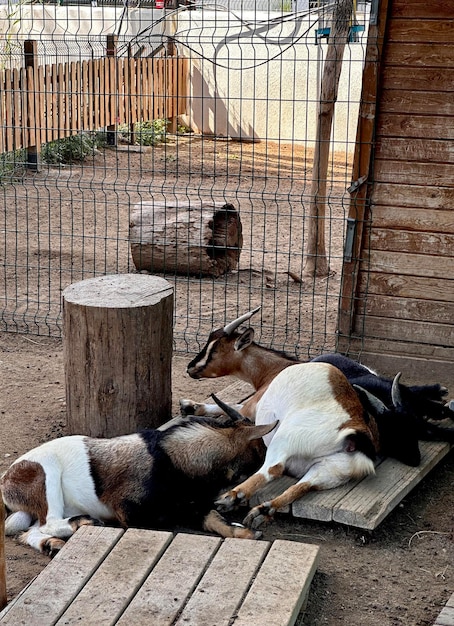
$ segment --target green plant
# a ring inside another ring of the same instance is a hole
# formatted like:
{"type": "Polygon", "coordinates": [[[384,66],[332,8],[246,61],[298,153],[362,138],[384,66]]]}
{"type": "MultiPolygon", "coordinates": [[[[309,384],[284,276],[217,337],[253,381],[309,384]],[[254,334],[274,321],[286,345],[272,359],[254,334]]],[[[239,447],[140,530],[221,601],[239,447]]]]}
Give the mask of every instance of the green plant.
{"type": "MultiPolygon", "coordinates": [[[[141,145],[154,146],[160,143],[167,142],[167,127],[170,122],[166,119],[158,119],[151,121],[138,122],[134,124],[134,143],[141,145]]],[[[131,141],[131,132],[128,125],[121,125],[118,129],[121,138],[129,142],[131,141]]]]}
{"type": "Polygon", "coordinates": [[[84,161],[87,157],[93,155],[97,149],[106,145],[105,133],[84,132],[76,135],[50,142],[42,146],[41,155],[42,160],[50,164],[67,164],[84,161]]]}
{"type": "Polygon", "coordinates": [[[20,150],[12,151],[0,154],[0,185],[10,182],[22,174],[25,168],[26,154],[26,150],[22,149],[20,150]]]}

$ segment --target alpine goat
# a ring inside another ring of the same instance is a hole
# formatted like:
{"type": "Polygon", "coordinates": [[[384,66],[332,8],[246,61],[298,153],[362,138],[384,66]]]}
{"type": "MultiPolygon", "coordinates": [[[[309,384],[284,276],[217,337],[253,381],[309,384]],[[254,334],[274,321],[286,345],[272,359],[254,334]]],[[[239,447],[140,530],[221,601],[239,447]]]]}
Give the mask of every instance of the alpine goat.
{"type": "Polygon", "coordinates": [[[23,532],[20,541],[53,556],[63,545],[79,526],[113,522],[125,527],[170,528],[175,525],[192,525],[228,537],[252,538],[256,535],[248,529],[231,526],[212,508],[215,497],[229,484],[259,467],[263,460],[264,446],[261,438],[272,430],[277,424],[254,425],[239,415],[220,419],[191,417],[165,430],[145,430],[139,433],[108,439],[98,439],[77,435],[55,439],[29,451],[14,462],[1,478],[0,487],[3,501],[11,513],[6,520],[6,534],[13,535],[23,532]]]}
{"type": "MultiPolygon", "coordinates": [[[[250,528],[257,528],[266,520],[271,519],[275,511],[302,497],[311,490],[323,490],[337,487],[353,479],[358,479],[373,473],[376,454],[392,455],[410,465],[419,465],[420,455],[417,437],[408,431],[408,416],[404,413],[401,417],[373,397],[375,417],[366,412],[354,389],[339,369],[328,363],[307,363],[294,365],[283,370],[273,379],[256,405],[256,424],[267,424],[278,418],[279,426],[271,436],[262,467],[245,481],[227,492],[216,501],[219,510],[228,510],[250,499],[253,494],[269,482],[285,474],[296,477],[299,481],[276,497],[251,509],[243,522],[250,528]]],[[[393,395],[399,404],[399,385],[397,376],[393,384],[393,395]]],[[[231,416],[239,416],[238,412],[222,403],[218,403],[231,416]]],[[[371,399],[366,394],[366,403],[371,399]]]]}
{"type": "MultiPolygon", "coordinates": [[[[302,362],[283,352],[263,347],[253,341],[254,337],[254,328],[239,328],[261,309],[257,307],[221,328],[211,332],[207,342],[200,352],[187,366],[187,372],[193,378],[211,378],[232,375],[251,384],[256,392],[242,404],[234,406],[244,415],[254,420],[257,403],[273,379],[286,368],[302,362]]],[[[394,409],[400,413],[406,412],[413,420],[413,429],[420,439],[438,439],[454,442],[454,429],[443,427],[427,420],[454,419],[454,412],[445,403],[444,399],[448,390],[440,385],[407,386],[400,384],[400,402],[397,408],[393,402],[392,397],[393,380],[380,376],[367,367],[349,358],[339,354],[325,354],[315,358],[312,362],[324,362],[332,364],[342,371],[351,384],[361,386],[366,391],[360,394],[360,399],[364,401],[368,393],[376,397],[390,409],[394,409]]],[[[183,415],[193,414],[200,415],[220,415],[220,408],[216,405],[199,403],[188,399],[181,399],[180,408],[183,415]]],[[[368,400],[365,406],[370,410],[375,411],[368,400]]]]}

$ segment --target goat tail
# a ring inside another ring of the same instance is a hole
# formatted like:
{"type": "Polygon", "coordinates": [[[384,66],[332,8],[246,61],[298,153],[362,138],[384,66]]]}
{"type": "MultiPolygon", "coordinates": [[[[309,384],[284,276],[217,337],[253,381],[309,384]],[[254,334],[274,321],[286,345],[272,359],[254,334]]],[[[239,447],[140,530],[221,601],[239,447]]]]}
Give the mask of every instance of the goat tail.
{"type": "Polygon", "coordinates": [[[19,534],[21,532],[28,530],[32,524],[33,520],[32,516],[28,513],[24,511],[18,511],[12,513],[6,518],[5,523],[5,535],[10,536],[19,534]]]}

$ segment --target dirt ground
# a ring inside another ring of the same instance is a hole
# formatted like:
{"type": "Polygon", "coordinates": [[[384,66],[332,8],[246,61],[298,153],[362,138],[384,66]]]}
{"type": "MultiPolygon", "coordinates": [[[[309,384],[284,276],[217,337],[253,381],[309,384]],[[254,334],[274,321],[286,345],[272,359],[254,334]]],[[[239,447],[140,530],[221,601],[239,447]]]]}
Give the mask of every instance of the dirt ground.
{"type": "MultiPolygon", "coordinates": [[[[282,515],[264,531],[264,539],[280,538],[320,545],[320,562],[311,588],[306,613],[298,618],[298,626],[310,626],[342,624],[350,626],[430,626],[454,590],[454,539],[453,535],[454,495],[454,455],[452,451],[374,532],[368,533],[340,525],[292,520],[282,515]]],[[[0,472],[4,471],[17,456],[39,443],[65,434],[66,420],[62,340],[2,332],[0,336],[0,409],[1,415],[0,472]]],[[[47,558],[17,543],[15,539],[6,538],[8,599],[12,599],[48,562],[47,558]]],[[[197,381],[189,379],[184,372],[189,356],[175,356],[173,372],[173,389],[174,411],[179,397],[204,398],[212,391],[218,391],[228,384],[229,380],[197,381]]]]}

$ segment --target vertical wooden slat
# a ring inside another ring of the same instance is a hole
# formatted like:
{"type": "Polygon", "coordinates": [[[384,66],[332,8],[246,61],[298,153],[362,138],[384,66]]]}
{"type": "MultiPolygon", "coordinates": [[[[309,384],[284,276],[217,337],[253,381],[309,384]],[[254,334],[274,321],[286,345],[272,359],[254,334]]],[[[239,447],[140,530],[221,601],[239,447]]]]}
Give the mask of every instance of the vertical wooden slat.
{"type": "Polygon", "coordinates": [[[87,88],[88,102],[88,106],[89,130],[93,130],[95,124],[94,120],[95,116],[95,109],[94,86],[94,61],[90,60],[87,64],[87,72],[88,84],[87,88]]]}
{"type": "Polygon", "coordinates": [[[96,128],[101,128],[100,103],[99,75],[100,67],[100,63],[99,59],[92,60],[92,91],[94,104],[93,127],[96,128]]]}
{"type": "Polygon", "coordinates": [[[14,123],[13,118],[14,113],[13,108],[12,75],[11,70],[7,69],[4,73],[5,89],[5,120],[6,124],[5,133],[5,151],[10,151],[14,149],[14,142],[13,127],[14,123]]]}
{"type": "Polygon", "coordinates": [[[22,98],[20,83],[22,70],[18,69],[13,69],[13,78],[12,82],[13,88],[14,117],[13,119],[14,145],[13,150],[23,148],[22,125],[23,115],[22,98]]]}
{"type": "Polygon", "coordinates": [[[137,102],[135,86],[135,59],[131,58],[129,60],[129,77],[130,91],[131,123],[135,123],[137,120],[137,102]]]}
{"type": "Polygon", "coordinates": [[[63,138],[64,136],[64,73],[62,64],[58,62],[56,70],[56,85],[57,107],[57,124],[56,126],[57,132],[56,134],[58,139],[63,138]]]}
{"type": "Polygon", "coordinates": [[[43,67],[44,75],[44,81],[43,79],[44,87],[44,110],[42,132],[42,142],[47,143],[53,139],[52,130],[54,123],[53,119],[52,94],[52,87],[51,76],[52,78],[51,66],[46,65],[43,67]]]}
{"type": "MultiPolygon", "coordinates": [[[[373,146],[373,141],[376,118],[376,104],[383,44],[386,29],[388,9],[388,0],[380,0],[377,19],[369,27],[368,41],[362,83],[362,89],[352,177],[353,182],[362,179],[366,181],[370,170],[373,146]]],[[[359,260],[363,238],[364,222],[368,188],[367,184],[362,184],[352,193],[349,211],[349,217],[355,221],[355,237],[350,259],[344,259],[338,326],[339,335],[338,344],[338,351],[348,349],[348,338],[353,328],[354,323],[359,260]]]]}
{"type": "Polygon", "coordinates": [[[52,140],[55,140],[59,138],[59,108],[58,85],[58,65],[54,63],[51,67],[52,95],[52,140]]]}
{"type": "Polygon", "coordinates": [[[5,84],[5,71],[0,69],[0,118],[1,122],[0,131],[0,153],[5,153],[5,143],[6,139],[5,137],[6,133],[5,124],[6,119],[5,106],[6,87],[5,84]]]}
{"type": "Polygon", "coordinates": [[[124,124],[126,120],[125,115],[125,86],[124,63],[124,59],[120,57],[117,61],[117,70],[118,92],[118,124],[124,124]]]}
{"type": "Polygon", "coordinates": [[[71,135],[78,133],[78,129],[83,130],[82,126],[79,125],[78,114],[78,101],[79,87],[76,75],[76,62],[70,62],[69,82],[68,87],[69,91],[71,100],[71,105],[69,115],[69,127],[71,130],[71,135]]]}

